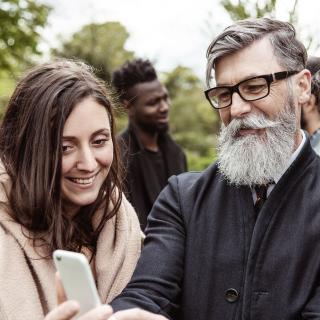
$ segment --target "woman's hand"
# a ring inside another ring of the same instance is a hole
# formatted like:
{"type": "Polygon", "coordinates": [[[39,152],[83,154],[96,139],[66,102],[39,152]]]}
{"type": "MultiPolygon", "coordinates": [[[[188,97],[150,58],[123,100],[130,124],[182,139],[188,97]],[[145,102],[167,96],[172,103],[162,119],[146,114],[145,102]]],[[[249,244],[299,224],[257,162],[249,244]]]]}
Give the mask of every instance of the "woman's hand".
{"type": "MultiPolygon", "coordinates": [[[[60,278],[58,273],[56,273],[55,281],[56,287],[58,306],[51,311],[51,312],[47,314],[44,320],[71,320],[80,310],[80,306],[77,301],[67,300],[60,278]]],[[[112,308],[107,305],[103,305],[91,310],[77,319],[78,320],[105,320],[109,318],[113,313],[112,308]]]]}
{"type": "MultiPolygon", "coordinates": [[[[55,308],[46,316],[44,320],[71,320],[80,310],[79,304],[75,301],[70,300],[64,302],[55,308]]],[[[112,308],[108,305],[103,305],[98,307],[97,307],[86,313],[76,320],[107,320],[113,314],[112,308]]],[[[120,317],[119,320],[123,320],[120,317]]]]}
{"type": "MultiPolygon", "coordinates": [[[[142,310],[143,309],[136,308],[120,311],[113,313],[112,308],[108,305],[102,305],[91,310],[80,317],[76,320],[168,320],[165,317],[142,310]]],[[[48,313],[44,320],[71,320],[80,310],[80,306],[77,301],[67,300],[60,278],[58,272],[56,275],[56,285],[58,306],[48,313]]]]}

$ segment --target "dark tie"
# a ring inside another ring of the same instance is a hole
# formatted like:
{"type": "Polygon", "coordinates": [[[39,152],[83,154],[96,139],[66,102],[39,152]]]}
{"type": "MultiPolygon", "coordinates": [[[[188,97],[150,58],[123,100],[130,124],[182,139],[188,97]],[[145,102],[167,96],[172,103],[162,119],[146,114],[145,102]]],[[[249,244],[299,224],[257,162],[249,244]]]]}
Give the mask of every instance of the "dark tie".
{"type": "Polygon", "coordinates": [[[256,201],[254,205],[254,207],[256,215],[258,215],[258,214],[267,198],[267,191],[269,184],[265,185],[263,185],[255,186],[255,189],[257,197],[256,201]]]}

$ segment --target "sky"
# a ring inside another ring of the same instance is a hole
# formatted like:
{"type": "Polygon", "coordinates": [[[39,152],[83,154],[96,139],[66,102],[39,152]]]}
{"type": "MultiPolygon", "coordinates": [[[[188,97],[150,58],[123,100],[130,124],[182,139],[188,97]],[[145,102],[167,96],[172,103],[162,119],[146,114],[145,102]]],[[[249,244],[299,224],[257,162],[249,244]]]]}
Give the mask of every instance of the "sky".
{"type": "MultiPolygon", "coordinates": [[[[126,45],[126,49],[134,51],[137,57],[149,58],[160,72],[169,71],[180,65],[189,67],[202,79],[204,79],[206,61],[205,56],[207,47],[215,34],[231,23],[230,17],[219,4],[219,0],[163,0],[159,1],[151,0],[41,0],[54,8],[49,17],[49,24],[43,32],[44,40],[42,47],[44,51],[59,44],[58,39],[59,35],[66,39],[73,33],[80,30],[82,26],[93,22],[100,23],[108,21],[119,21],[125,26],[130,35],[126,45]]],[[[297,9],[300,38],[305,38],[310,34],[316,38],[316,42],[320,44],[320,26],[318,22],[320,9],[320,1],[308,0],[299,0],[297,9]]],[[[294,0],[278,0],[277,18],[285,21],[288,17],[288,10],[293,7],[294,0]]],[[[311,47],[308,53],[315,54],[320,54],[319,50],[311,47]]]]}

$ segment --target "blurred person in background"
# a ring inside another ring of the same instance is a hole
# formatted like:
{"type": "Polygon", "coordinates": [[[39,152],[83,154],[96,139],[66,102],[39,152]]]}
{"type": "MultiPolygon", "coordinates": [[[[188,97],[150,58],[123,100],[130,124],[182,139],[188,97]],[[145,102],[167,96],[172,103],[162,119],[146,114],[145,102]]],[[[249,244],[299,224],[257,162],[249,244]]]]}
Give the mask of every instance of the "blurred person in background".
{"type": "Polygon", "coordinates": [[[186,158],[181,148],[173,141],[168,132],[169,128],[169,117],[170,101],[167,89],[159,81],[155,70],[149,60],[136,59],[125,63],[122,67],[114,72],[112,78],[112,83],[116,90],[119,97],[120,101],[127,111],[129,122],[128,128],[119,135],[119,140],[121,148],[121,155],[125,168],[126,179],[125,180],[128,194],[128,198],[137,212],[142,230],[146,228],[147,217],[155,200],[160,192],[167,183],[167,179],[172,175],[178,174],[187,171],[186,158]]]}
{"type": "Polygon", "coordinates": [[[307,63],[306,68],[310,71],[312,75],[311,84],[311,95],[309,101],[302,105],[301,125],[303,129],[309,133],[311,146],[312,146],[317,154],[320,155],[320,70],[320,57],[309,57],[307,63]]]}

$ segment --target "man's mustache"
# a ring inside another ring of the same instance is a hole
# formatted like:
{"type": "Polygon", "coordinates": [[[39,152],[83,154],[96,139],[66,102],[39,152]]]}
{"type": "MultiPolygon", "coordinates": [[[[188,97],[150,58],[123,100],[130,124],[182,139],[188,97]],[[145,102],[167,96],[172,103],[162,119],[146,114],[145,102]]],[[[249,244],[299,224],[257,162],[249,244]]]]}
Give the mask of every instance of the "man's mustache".
{"type": "Polygon", "coordinates": [[[263,129],[275,127],[279,125],[281,121],[268,119],[263,115],[248,115],[247,117],[239,119],[233,119],[225,129],[227,130],[228,134],[232,136],[236,136],[240,129],[263,129]]]}

